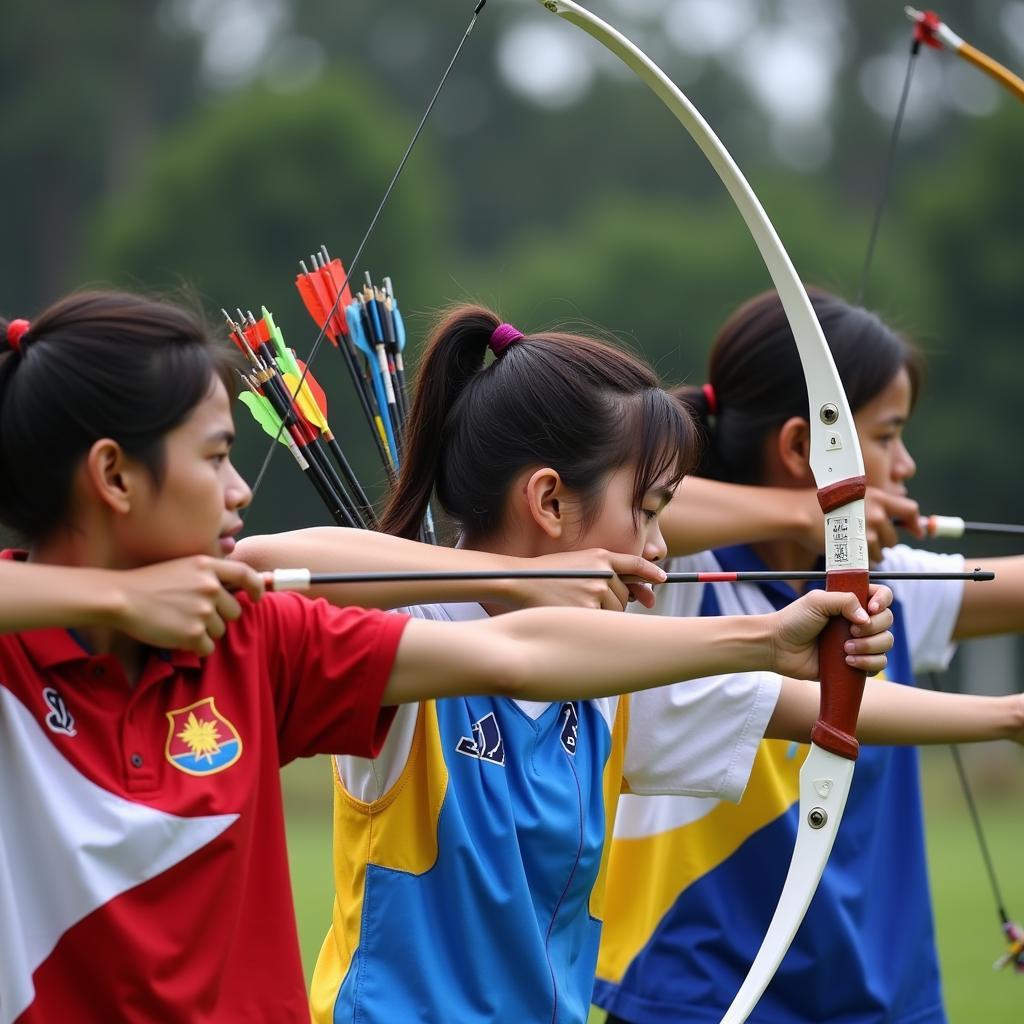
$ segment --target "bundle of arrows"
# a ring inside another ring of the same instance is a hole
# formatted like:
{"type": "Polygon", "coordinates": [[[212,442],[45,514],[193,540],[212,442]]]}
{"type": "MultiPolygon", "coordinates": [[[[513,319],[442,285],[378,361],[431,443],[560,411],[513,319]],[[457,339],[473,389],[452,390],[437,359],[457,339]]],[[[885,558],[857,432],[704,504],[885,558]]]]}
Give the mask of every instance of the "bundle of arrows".
{"type": "MultiPolygon", "coordinates": [[[[323,245],[319,252],[302,261],[295,285],[311,317],[343,359],[388,481],[393,482],[400,467],[409,402],[403,355],[406,342],[406,329],[389,276],[376,286],[368,272],[363,290],[353,297],[342,261],[331,257],[323,245]]],[[[242,376],[247,390],[240,397],[265,432],[287,446],[339,525],[371,529],[377,524],[372,506],[328,424],[326,395],[306,365],[285,344],[281,330],[264,306],[260,319],[239,310],[237,322],[225,311],[230,336],[252,365],[251,372],[242,376]]],[[[437,543],[432,513],[428,506],[422,530],[423,540],[437,543]]]]}

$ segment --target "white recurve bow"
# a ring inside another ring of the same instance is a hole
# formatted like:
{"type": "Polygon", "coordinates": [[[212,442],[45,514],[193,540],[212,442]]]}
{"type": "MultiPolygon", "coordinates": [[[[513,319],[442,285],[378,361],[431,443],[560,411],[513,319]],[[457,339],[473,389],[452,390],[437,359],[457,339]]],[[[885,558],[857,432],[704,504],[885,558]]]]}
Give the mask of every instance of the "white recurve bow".
{"type": "MultiPolygon", "coordinates": [[[[811,465],[825,517],[827,589],[855,592],[867,604],[868,557],[864,523],[864,471],[858,438],[841,381],[803,285],[765,211],[729,153],[687,97],[645,53],[614,28],[571,0],[539,0],[546,9],[582,29],[616,55],[656,94],[697,143],[725,185],[751,233],[781,299],[798,348],[808,391],[811,429],[811,465]]],[[[842,647],[849,629],[837,619],[823,633],[820,649],[821,707],[808,755],[800,773],[800,822],[794,852],[781,896],[759,952],[721,1024],[741,1024],[749,1015],[781,963],[804,916],[824,869],[847,801],[858,747],[855,732],[865,676],[846,665],[842,647]]]]}

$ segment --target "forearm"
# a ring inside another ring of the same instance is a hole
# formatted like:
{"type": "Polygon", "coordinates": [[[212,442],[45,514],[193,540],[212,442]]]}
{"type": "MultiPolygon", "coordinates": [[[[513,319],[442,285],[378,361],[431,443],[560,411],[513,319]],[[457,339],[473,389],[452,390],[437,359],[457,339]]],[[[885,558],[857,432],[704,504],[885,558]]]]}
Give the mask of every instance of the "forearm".
{"type": "Polygon", "coordinates": [[[118,584],[117,573],[105,570],[67,567],[5,561],[0,561],[0,633],[60,626],[69,628],[99,625],[114,625],[123,606],[124,595],[118,584]]]}
{"type": "Polygon", "coordinates": [[[531,609],[490,619],[456,623],[410,621],[403,636],[385,699],[386,703],[403,703],[434,697],[494,693],[526,700],[572,700],[614,695],[704,676],[769,668],[772,660],[771,630],[766,616],[682,618],[630,615],[608,615],[584,609],[531,609]]]}
{"type": "MultiPolygon", "coordinates": [[[[1015,738],[1024,726],[1024,699],[1019,695],[996,698],[935,692],[875,679],[868,679],[857,727],[857,736],[863,743],[873,745],[927,745],[976,742],[1015,738]]],[[[818,684],[783,678],[782,692],[766,733],[767,737],[807,742],[819,711],[820,690],[818,684]]]]}
{"type": "MultiPolygon", "coordinates": [[[[278,568],[307,568],[315,572],[379,572],[508,571],[524,568],[525,560],[496,554],[425,544],[372,531],[332,527],[320,527],[286,533],[249,537],[239,542],[234,555],[260,571],[278,568]]],[[[426,603],[471,601],[513,603],[516,582],[507,580],[338,585],[312,589],[310,596],[324,598],[335,604],[387,609],[426,603]]]]}
{"type": "Polygon", "coordinates": [[[995,580],[979,585],[969,585],[965,587],[960,611],[954,631],[955,639],[1024,632],[1024,555],[999,558],[965,559],[965,565],[972,568],[976,566],[995,572],[995,580]]]}
{"type": "Polygon", "coordinates": [[[821,514],[812,490],[737,485],[688,476],[661,515],[662,532],[668,546],[670,557],[740,543],[775,540],[800,540],[821,532],[821,514]]]}

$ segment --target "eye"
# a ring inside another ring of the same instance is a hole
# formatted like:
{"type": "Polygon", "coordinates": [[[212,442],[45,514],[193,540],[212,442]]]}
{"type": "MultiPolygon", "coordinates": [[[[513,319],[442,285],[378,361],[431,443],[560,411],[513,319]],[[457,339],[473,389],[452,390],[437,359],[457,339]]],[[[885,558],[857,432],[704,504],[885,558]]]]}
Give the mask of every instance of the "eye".
{"type": "Polygon", "coordinates": [[[225,463],[229,457],[230,452],[217,452],[210,456],[211,461],[213,462],[215,466],[219,467],[225,463]]]}
{"type": "Polygon", "coordinates": [[[648,522],[652,522],[657,519],[660,512],[659,510],[642,509],[642,514],[648,522]]]}

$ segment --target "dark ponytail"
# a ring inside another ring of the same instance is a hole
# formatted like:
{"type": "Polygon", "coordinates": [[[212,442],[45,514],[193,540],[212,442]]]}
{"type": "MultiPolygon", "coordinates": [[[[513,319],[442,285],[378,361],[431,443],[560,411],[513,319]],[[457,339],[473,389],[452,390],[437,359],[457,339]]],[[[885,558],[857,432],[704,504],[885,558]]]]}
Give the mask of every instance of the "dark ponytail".
{"type": "Polygon", "coordinates": [[[213,346],[198,318],[171,304],[133,295],[111,292],[85,292],[64,298],[33,320],[26,331],[8,331],[8,322],[0,318],[0,522],[29,541],[40,541],[69,521],[72,483],[79,462],[98,439],[109,438],[118,442],[128,455],[146,465],[158,485],[163,480],[165,435],[181,424],[208,393],[216,376],[231,390],[234,356],[225,348],[213,346]]]}
{"type": "Polygon", "coordinates": [[[519,472],[528,467],[552,467],[583,502],[585,528],[599,510],[602,486],[608,473],[635,459],[634,514],[638,517],[644,495],[660,478],[673,487],[697,461],[696,436],[690,419],[660,386],[654,371],[639,359],[609,344],[574,334],[548,333],[526,336],[510,344],[485,368],[491,335],[501,320],[484,307],[464,306],[448,311],[432,333],[419,371],[417,391],[410,416],[403,469],[380,525],[383,531],[406,537],[415,536],[432,491],[470,539],[488,536],[499,526],[509,488],[519,472]]]}
{"type": "MultiPolygon", "coordinates": [[[[699,475],[730,482],[756,484],[761,480],[766,439],[790,417],[809,417],[806,385],[792,332],[777,293],[769,290],[747,301],[730,316],[718,333],[711,353],[708,383],[703,387],[680,387],[673,392],[698,422],[704,442],[699,475]]],[[[854,414],[884,390],[902,368],[908,372],[915,400],[922,382],[924,366],[922,353],[887,325],[874,313],[849,303],[819,288],[808,288],[811,303],[830,348],[854,414]]]]}

